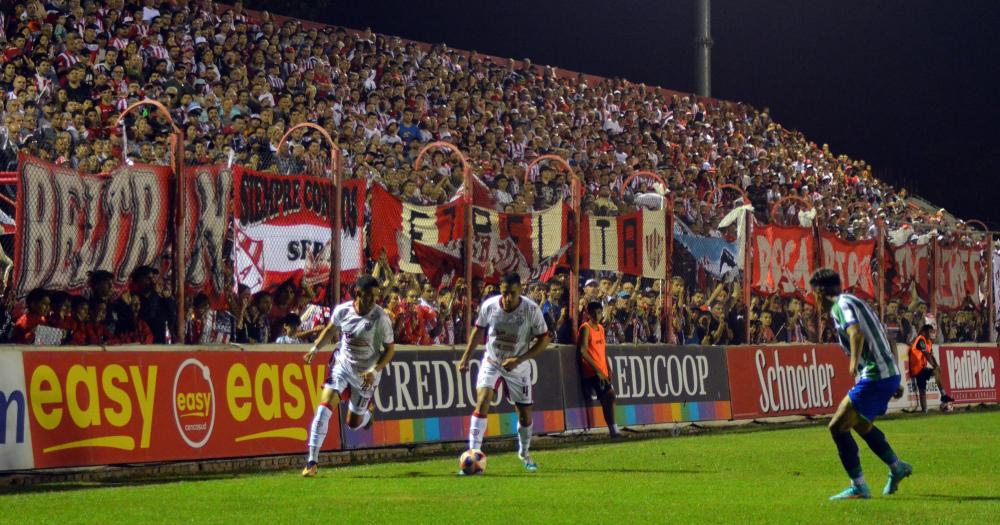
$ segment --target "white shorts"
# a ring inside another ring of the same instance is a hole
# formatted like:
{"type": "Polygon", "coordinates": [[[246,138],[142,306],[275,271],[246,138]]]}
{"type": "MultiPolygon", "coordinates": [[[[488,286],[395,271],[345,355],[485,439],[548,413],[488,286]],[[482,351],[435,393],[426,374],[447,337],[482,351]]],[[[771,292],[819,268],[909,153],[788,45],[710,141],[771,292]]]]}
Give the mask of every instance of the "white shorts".
{"type": "Polygon", "coordinates": [[[380,380],[381,372],[376,372],[372,386],[367,389],[362,388],[363,381],[361,373],[357,372],[350,366],[337,359],[325,384],[325,388],[330,388],[340,393],[342,397],[349,394],[349,411],[361,415],[368,409],[369,404],[373,397],[380,380]]]}
{"type": "Polygon", "coordinates": [[[532,386],[530,374],[531,368],[529,363],[523,363],[512,371],[508,372],[501,366],[495,365],[484,359],[478,372],[476,389],[489,388],[496,392],[501,383],[505,385],[508,399],[518,405],[533,405],[532,386]]]}

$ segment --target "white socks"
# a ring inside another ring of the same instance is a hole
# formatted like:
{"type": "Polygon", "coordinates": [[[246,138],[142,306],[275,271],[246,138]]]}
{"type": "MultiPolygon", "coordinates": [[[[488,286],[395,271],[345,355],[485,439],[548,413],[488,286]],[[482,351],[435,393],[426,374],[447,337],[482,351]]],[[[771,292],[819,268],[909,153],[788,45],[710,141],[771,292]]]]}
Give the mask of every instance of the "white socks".
{"type": "Polygon", "coordinates": [[[308,443],[309,449],[308,461],[314,461],[318,463],[319,453],[328,431],[328,426],[329,420],[333,412],[328,404],[324,403],[317,407],[315,416],[311,425],[308,443]]]}
{"type": "Polygon", "coordinates": [[[482,417],[476,412],[474,412],[471,418],[469,434],[469,448],[477,450],[481,449],[487,426],[488,420],[486,417],[482,417]]]}
{"type": "Polygon", "coordinates": [[[528,454],[529,449],[532,436],[532,426],[522,426],[519,420],[517,429],[519,448],[519,455],[524,456],[528,454]]]}

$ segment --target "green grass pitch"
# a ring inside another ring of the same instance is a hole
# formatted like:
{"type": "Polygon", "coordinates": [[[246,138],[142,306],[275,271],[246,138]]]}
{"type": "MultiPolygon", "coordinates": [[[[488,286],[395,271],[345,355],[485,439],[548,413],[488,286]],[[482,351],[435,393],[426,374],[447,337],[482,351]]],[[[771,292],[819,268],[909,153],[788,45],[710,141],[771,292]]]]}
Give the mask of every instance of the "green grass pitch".
{"type": "Polygon", "coordinates": [[[287,523],[357,524],[362,523],[493,523],[511,525],[522,523],[872,523],[996,523],[1000,516],[1000,410],[958,414],[902,417],[879,422],[899,456],[915,465],[915,472],[893,497],[880,497],[888,470],[859,439],[865,473],[875,495],[870,501],[828,502],[827,498],[849,484],[824,425],[755,432],[736,431],[538,450],[534,455],[542,470],[536,474],[525,473],[513,452],[486,445],[489,464],[486,475],[464,478],[455,477],[458,456],[420,461],[321,469],[316,479],[302,479],[297,472],[233,475],[194,480],[174,479],[114,485],[50,485],[0,493],[0,523],[267,523],[271,525],[287,523]]]}

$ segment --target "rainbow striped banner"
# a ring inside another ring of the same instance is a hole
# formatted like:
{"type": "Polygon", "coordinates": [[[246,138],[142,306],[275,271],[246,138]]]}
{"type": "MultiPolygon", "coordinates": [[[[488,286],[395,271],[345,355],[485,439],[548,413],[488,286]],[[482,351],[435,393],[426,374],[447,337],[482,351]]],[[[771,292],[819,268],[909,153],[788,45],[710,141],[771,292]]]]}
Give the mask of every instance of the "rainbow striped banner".
{"type": "MultiPolygon", "coordinates": [[[[371,429],[354,431],[343,425],[343,448],[350,449],[418,443],[453,441],[464,441],[468,436],[471,415],[463,416],[376,421],[371,429]]],[[[517,412],[490,413],[488,417],[487,437],[515,435],[517,426],[517,412]]],[[[535,433],[563,432],[565,419],[563,410],[536,411],[533,415],[533,428],[535,433]]]]}
{"type": "MultiPolygon", "coordinates": [[[[705,402],[639,404],[635,405],[617,405],[615,412],[616,423],[620,426],[695,421],[724,420],[731,419],[731,405],[729,401],[703,401],[705,402]]],[[[596,406],[566,409],[565,425],[567,429],[606,427],[600,405],[596,406]],[[587,413],[589,410],[589,422],[587,413]]]]}

